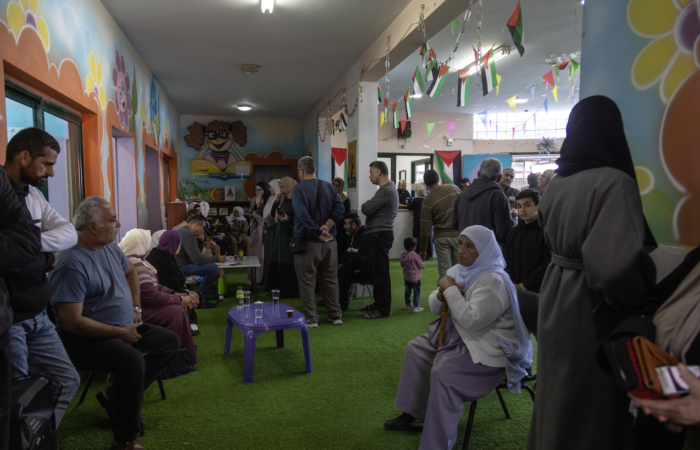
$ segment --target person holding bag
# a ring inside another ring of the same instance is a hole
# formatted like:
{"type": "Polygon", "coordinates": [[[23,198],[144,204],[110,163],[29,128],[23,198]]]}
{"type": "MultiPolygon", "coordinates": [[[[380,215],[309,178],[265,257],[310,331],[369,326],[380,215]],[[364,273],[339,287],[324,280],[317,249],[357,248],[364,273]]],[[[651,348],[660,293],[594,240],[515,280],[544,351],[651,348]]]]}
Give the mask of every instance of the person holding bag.
{"type": "Polygon", "coordinates": [[[334,325],[342,325],[342,313],[340,308],[337,272],[338,257],[336,239],[336,223],[342,219],[345,209],[335,188],[330,184],[317,179],[315,163],[311,157],[302,157],[298,162],[298,174],[301,181],[293,188],[292,203],[294,214],[294,237],[289,249],[294,255],[294,263],[299,285],[300,294],[305,310],[306,323],[309,328],[318,328],[319,315],[316,310],[315,293],[316,281],[319,284],[328,315],[327,320],[334,325]],[[300,247],[299,243],[303,243],[303,252],[300,247]]]}

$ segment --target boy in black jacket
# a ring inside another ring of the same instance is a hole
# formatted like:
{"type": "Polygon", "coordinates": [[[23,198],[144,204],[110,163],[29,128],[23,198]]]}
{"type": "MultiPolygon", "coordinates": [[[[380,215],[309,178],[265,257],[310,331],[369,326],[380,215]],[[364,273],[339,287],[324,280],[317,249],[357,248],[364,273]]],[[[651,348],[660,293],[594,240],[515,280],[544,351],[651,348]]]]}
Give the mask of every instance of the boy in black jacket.
{"type": "Polygon", "coordinates": [[[371,283],[372,278],[369,272],[369,254],[367,238],[365,232],[365,228],[358,214],[354,213],[349,213],[344,216],[344,228],[349,238],[347,251],[343,255],[339,255],[338,265],[339,300],[342,311],[346,311],[349,305],[348,290],[353,283],[363,281],[370,281],[371,283]]]}
{"type": "Polygon", "coordinates": [[[544,234],[538,222],[537,210],[541,195],[532,189],[525,189],[517,196],[515,205],[520,218],[518,224],[509,231],[503,250],[504,258],[506,262],[506,271],[517,289],[539,293],[544,275],[551,259],[551,252],[544,240],[544,234]]]}

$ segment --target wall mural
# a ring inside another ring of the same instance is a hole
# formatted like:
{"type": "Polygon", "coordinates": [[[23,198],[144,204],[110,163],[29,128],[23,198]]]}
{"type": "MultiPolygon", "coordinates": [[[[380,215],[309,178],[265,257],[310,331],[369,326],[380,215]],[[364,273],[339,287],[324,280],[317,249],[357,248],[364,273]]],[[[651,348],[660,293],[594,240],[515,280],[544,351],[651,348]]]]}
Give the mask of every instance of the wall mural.
{"type": "Polygon", "coordinates": [[[229,122],[215,120],[205,125],[196,122],[187,128],[190,133],[183,138],[188,146],[198,151],[197,155],[190,161],[190,169],[192,174],[207,175],[211,178],[217,178],[225,180],[232,178],[250,178],[253,170],[251,163],[247,161],[236,145],[243,147],[247,144],[247,130],[241,121],[229,122]]]}
{"type": "MultiPolygon", "coordinates": [[[[144,136],[155,143],[162,156],[163,142],[171,155],[178,156],[179,138],[168,139],[167,129],[178,129],[180,116],[122,32],[99,0],[0,0],[0,11],[6,10],[6,17],[0,16],[0,55],[21,72],[11,74],[23,81],[25,74],[86,107],[99,116],[95,136],[88,136],[93,146],[97,144],[98,152],[84,154],[86,173],[93,175],[91,182],[86,181],[86,190],[93,195],[100,195],[112,200],[115,183],[113,172],[113,156],[110,151],[111,127],[116,127],[134,136],[137,178],[139,189],[138,209],[145,209],[145,195],[143,191],[145,180],[144,156],[143,152],[144,136]],[[140,98],[150,98],[150,109],[139,103],[140,98]]],[[[8,124],[4,117],[0,117],[0,123],[8,124]]],[[[161,169],[161,192],[164,192],[161,169]]]]}
{"type": "Polygon", "coordinates": [[[615,100],[621,110],[632,154],[646,218],[655,237],[662,244],[700,245],[700,182],[695,173],[700,164],[700,155],[695,150],[700,139],[700,130],[696,124],[700,111],[697,99],[700,94],[700,2],[696,0],[629,0],[625,2],[586,2],[582,50],[586,58],[586,66],[582,73],[581,98],[598,94],[605,95],[615,100]],[[611,52],[599,52],[600,48],[611,48],[611,52]]]}

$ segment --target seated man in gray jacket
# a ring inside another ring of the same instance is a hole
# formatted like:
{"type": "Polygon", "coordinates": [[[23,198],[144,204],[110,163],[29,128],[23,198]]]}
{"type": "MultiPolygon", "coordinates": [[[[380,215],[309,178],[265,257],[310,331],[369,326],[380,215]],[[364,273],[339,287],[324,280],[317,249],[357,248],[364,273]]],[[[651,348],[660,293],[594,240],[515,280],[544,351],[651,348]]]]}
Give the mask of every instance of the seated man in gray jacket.
{"type": "Polygon", "coordinates": [[[191,275],[197,275],[203,277],[203,281],[200,283],[199,290],[203,294],[198,308],[205,309],[215,308],[216,305],[207,301],[207,294],[210,288],[219,275],[219,269],[216,263],[221,263],[225,262],[225,256],[213,256],[207,257],[202,254],[203,246],[203,242],[197,240],[195,234],[201,233],[206,225],[206,221],[203,216],[199,215],[191,218],[186,226],[176,230],[182,237],[181,247],[177,255],[176,260],[182,274],[186,276],[191,275]]]}

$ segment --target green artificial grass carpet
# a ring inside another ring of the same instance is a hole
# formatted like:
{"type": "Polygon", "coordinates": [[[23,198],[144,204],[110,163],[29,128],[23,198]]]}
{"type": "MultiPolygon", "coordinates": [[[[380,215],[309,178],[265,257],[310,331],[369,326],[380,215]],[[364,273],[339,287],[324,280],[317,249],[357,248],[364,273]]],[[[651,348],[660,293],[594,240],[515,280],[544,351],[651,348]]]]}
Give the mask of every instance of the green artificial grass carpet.
{"type": "MultiPolygon", "coordinates": [[[[405,309],[402,269],[398,260],[391,260],[392,292],[392,315],[386,320],[363,320],[358,301],[354,300],[339,327],[326,322],[324,308],[319,308],[320,328],[309,330],[313,374],[306,374],[300,332],[295,329],[285,330],[285,348],[276,348],[275,332],[262,333],[257,340],[253,384],[243,385],[243,334],[234,326],[230,354],[223,357],[227,311],[235,305],[235,288],[245,282],[245,271],[227,270],[230,296],[215,309],[197,311],[201,335],[194,338],[200,362],[191,374],[164,381],[167,400],[162,400],[156,382],[145,393],[142,414],[146,435],[138,439],[146,450],[169,449],[418,449],[421,435],[415,432],[391,432],[384,429],[384,422],[401,414],[393,406],[402,366],[406,344],[417,335],[426,333],[426,325],[437,318],[427,308],[427,298],[437,282],[437,260],[426,261],[422,283],[421,304],[426,310],[420,314],[405,309]]],[[[528,394],[503,393],[512,418],[507,421],[494,392],[478,402],[469,449],[525,449],[533,403],[528,394]]],[[[84,383],[66,413],[58,431],[60,449],[108,450],[112,442],[111,421],[95,399],[95,394],[107,386],[104,373],[96,373],[85,402],[77,405],[84,383]]],[[[460,422],[456,449],[461,449],[469,408],[467,404],[460,422]]],[[[301,299],[281,300],[299,311],[303,311],[301,299]]],[[[270,293],[260,289],[260,301],[271,301],[270,293]]]]}

